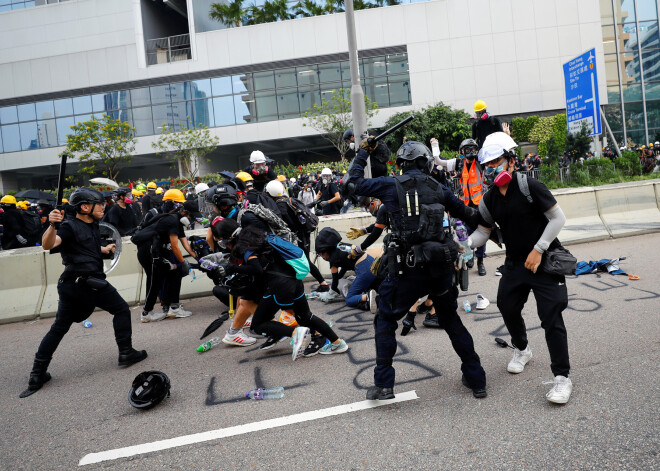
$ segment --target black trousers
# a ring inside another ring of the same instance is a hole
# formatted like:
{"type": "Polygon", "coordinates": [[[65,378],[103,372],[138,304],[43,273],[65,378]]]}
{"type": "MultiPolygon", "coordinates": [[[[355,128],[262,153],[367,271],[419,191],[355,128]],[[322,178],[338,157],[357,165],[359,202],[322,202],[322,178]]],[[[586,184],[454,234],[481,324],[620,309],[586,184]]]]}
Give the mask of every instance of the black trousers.
{"type": "Polygon", "coordinates": [[[104,288],[95,291],[81,283],[77,283],[73,280],[59,280],[58,287],[59,298],[58,309],[55,320],[50,329],[43,339],[37,351],[36,358],[43,360],[50,360],[62,339],[74,322],[81,322],[89,317],[97,306],[113,315],[113,324],[116,341],[119,347],[130,348],[132,332],[129,306],[113,286],[109,284],[104,288]]]}
{"type": "Polygon", "coordinates": [[[511,336],[512,345],[522,350],[527,347],[528,343],[525,323],[522,316],[522,311],[531,290],[534,294],[537,305],[537,310],[541,325],[545,332],[545,336],[551,360],[551,368],[553,375],[568,376],[570,369],[567,334],[562,314],[568,303],[568,298],[565,277],[547,274],[539,268],[536,274],[525,268],[523,262],[513,262],[507,259],[503,268],[497,296],[497,305],[503,317],[504,322],[511,336]]]}
{"type": "MultiPolygon", "coordinates": [[[[159,263],[155,263],[151,255],[149,244],[143,244],[138,249],[138,260],[147,275],[146,280],[146,297],[144,311],[148,312],[153,310],[159,294],[164,305],[168,305],[179,302],[182,276],[180,269],[170,270],[159,263]]],[[[172,254],[169,258],[171,262],[176,264],[180,263],[174,258],[172,254]]]]}
{"type": "Polygon", "coordinates": [[[225,286],[217,285],[213,287],[212,292],[215,297],[222,303],[227,306],[229,306],[229,300],[230,294],[228,290],[225,286]]]}

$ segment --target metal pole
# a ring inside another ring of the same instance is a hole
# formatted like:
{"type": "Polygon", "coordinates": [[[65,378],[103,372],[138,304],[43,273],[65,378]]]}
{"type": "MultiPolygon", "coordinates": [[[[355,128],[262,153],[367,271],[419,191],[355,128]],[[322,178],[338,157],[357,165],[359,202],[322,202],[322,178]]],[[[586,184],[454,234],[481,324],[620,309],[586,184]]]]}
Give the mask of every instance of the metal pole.
{"type": "Polygon", "coordinates": [[[620,151],[619,146],[612,132],[604,112],[603,113],[602,106],[600,110],[602,121],[605,123],[607,131],[608,132],[613,143],[618,157],[622,156],[621,155],[620,151]]]}
{"type": "MultiPolygon", "coordinates": [[[[345,0],[345,11],[349,60],[351,80],[351,109],[353,120],[353,127],[355,143],[359,146],[362,138],[362,134],[367,131],[367,120],[364,99],[364,94],[361,86],[359,73],[357,44],[354,15],[353,0],[345,0]]],[[[368,164],[365,170],[365,177],[371,178],[371,170],[370,159],[367,160],[368,164]]]]}

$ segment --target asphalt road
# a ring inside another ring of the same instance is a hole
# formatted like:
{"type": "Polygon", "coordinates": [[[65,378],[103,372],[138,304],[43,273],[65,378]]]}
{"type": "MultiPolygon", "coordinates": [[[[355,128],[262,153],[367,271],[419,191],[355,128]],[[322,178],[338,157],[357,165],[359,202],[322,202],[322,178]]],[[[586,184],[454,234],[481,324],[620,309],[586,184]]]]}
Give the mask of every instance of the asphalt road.
{"type": "MultiPolygon", "coordinates": [[[[660,233],[569,247],[580,261],[627,256],[621,268],[640,277],[639,281],[607,274],[583,276],[567,280],[570,303],[564,315],[568,331],[574,389],[569,405],[557,406],[546,402],[544,381],[552,381],[547,350],[532,295],[524,311],[534,357],[520,376],[505,372],[511,351],[497,347],[494,337],[509,339],[495,304],[498,278],[493,275],[503,256],[486,258],[487,277],[478,277],[473,269],[470,290],[459,297],[459,304],[481,293],[492,301],[486,310],[460,314],[473,337],[488,377],[488,399],[476,400],[460,382],[459,361],[443,331],[421,328],[398,340],[396,394],[415,390],[419,399],[90,465],[82,469],[150,470],[155,469],[445,469],[449,470],[500,469],[660,469],[660,387],[657,363],[660,359],[660,285],[660,233]]],[[[148,350],[148,360],[127,369],[118,369],[110,315],[101,311],[92,315],[93,328],[73,325],[49,367],[54,379],[27,400],[17,396],[25,388],[36,346],[52,324],[50,319],[0,326],[0,357],[3,371],[0,383],[0,469],[75,469],[84,455],[363,401],[375,361],[372,315],[335,304],[310,303],[315,314],[335,320],[338,333],[351,345],[347,354],[303,358],[292,364],[288,341],[265,353],[257,349],[219,346],[201,355],[195,352],[203,328],[224,309],[214,298],[206,297],[185,302],[193,317],[140,325],[138,308],[133,309],[134,346],[148,350]],[[130,407],[126,396],[134,375],[149,368],[165,371],[172,380],[172,397],[148,412],[130,407]],[[257,386],[285,386],[285,399],[258,402],[242,399],[246,391],[257,386]]]]}

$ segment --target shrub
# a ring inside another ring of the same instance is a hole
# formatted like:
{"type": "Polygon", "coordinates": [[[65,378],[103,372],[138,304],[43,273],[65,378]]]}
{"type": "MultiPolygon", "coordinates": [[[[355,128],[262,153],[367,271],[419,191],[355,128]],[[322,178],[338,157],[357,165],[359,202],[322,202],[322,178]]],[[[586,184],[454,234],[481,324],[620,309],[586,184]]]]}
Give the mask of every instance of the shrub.
{"type": "Polygon", "coordinates": [[[539,121],[539,116],[533,115],[526,118],[522,118],[518,117],[512,119],[511,130],[511,137],[517,142],[530,142],[529,134],[532,129],[539,121]]]}

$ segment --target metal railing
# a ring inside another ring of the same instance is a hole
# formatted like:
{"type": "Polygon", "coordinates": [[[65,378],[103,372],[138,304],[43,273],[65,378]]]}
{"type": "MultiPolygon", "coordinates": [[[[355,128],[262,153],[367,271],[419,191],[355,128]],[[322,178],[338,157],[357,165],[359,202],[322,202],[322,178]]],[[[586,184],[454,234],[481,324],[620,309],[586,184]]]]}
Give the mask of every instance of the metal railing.
{"type": "Polygon", "coordinates": [[[146,40],[145,43],[147,65],[161,64],[192,59],[190,40],[190,34],[184,34],[175,36],[146,40]]]}

